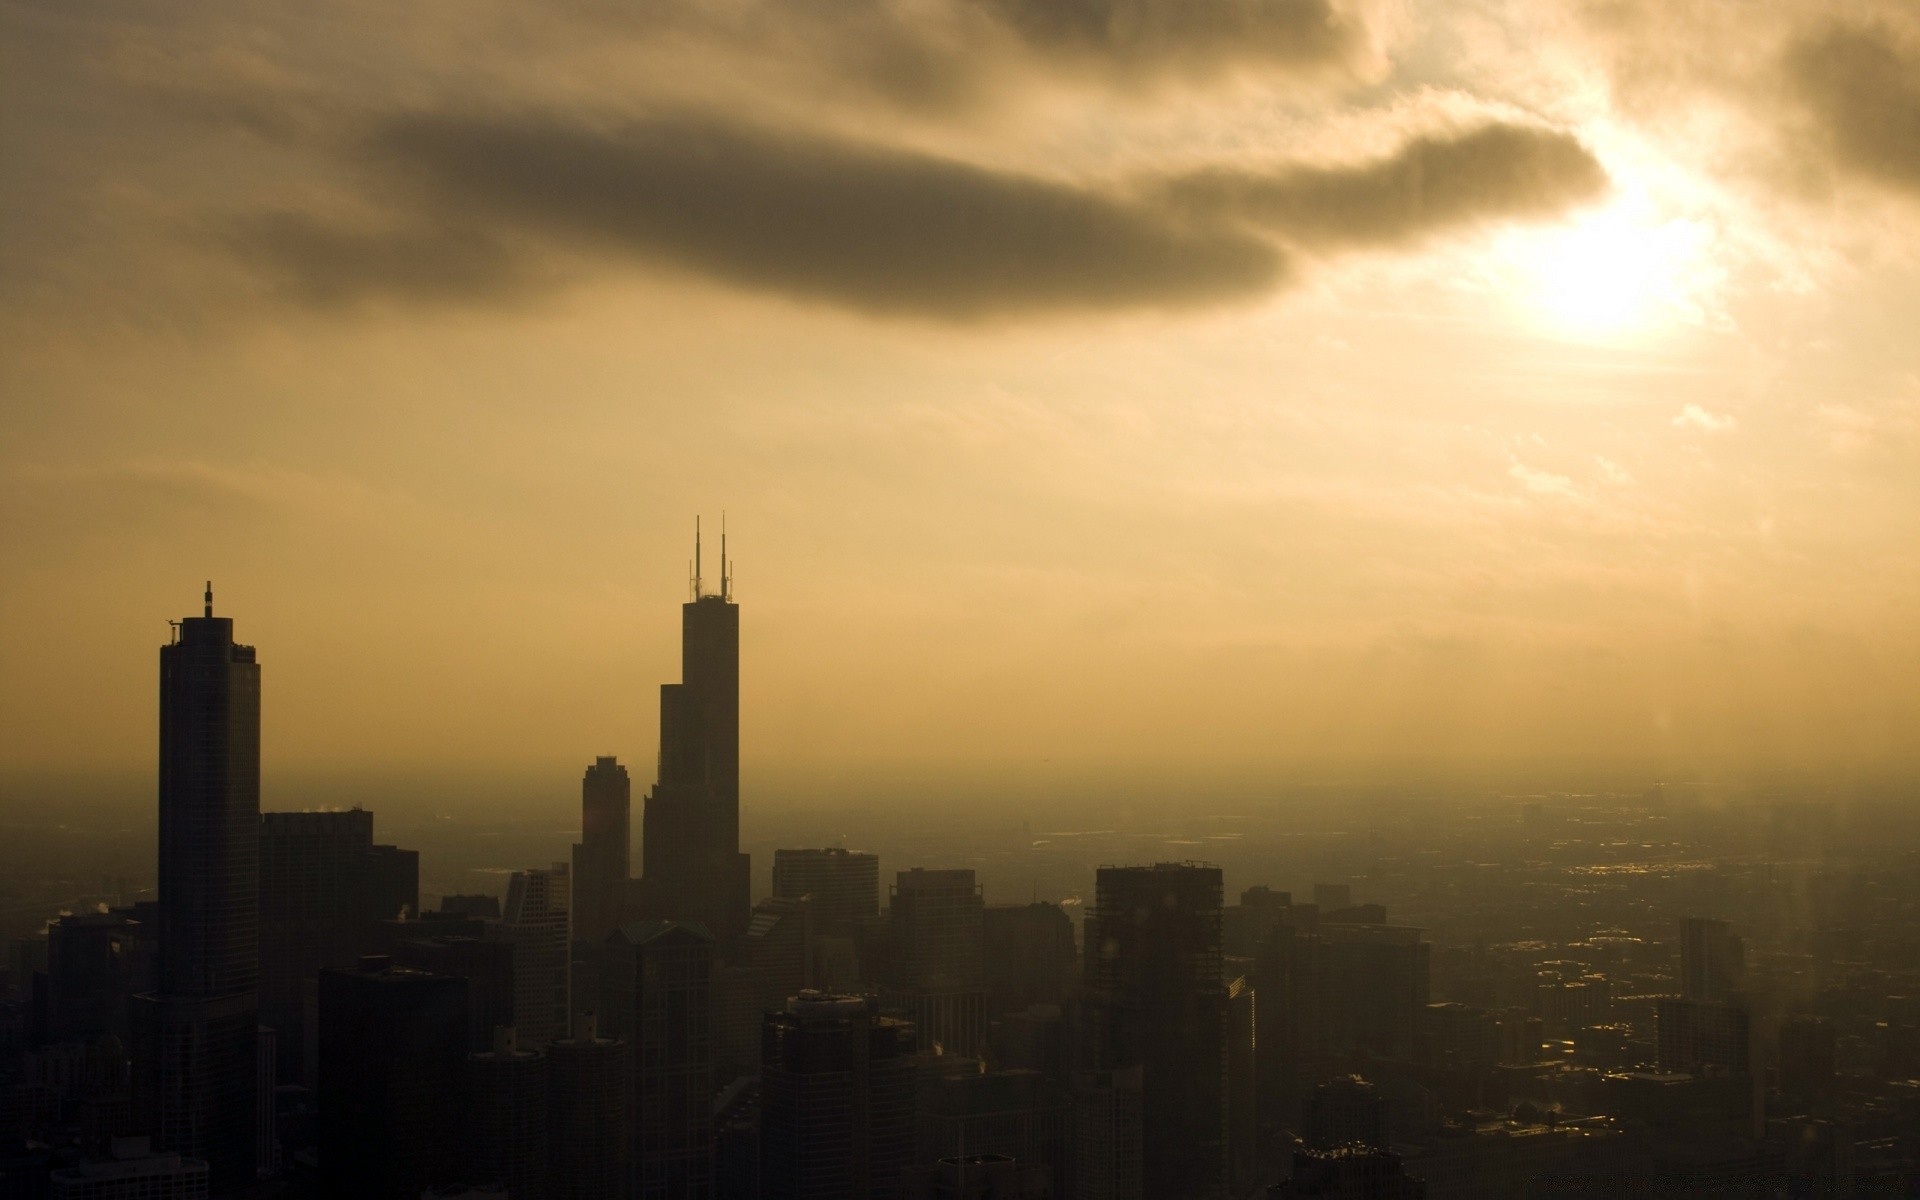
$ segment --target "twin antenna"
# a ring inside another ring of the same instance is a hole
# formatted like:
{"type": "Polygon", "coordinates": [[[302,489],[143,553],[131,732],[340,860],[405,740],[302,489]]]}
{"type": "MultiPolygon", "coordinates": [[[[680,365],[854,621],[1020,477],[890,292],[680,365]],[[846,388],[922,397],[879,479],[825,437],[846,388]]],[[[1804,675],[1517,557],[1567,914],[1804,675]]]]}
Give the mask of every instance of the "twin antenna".
{"type": "MultiPolygon", "coordinates": [[[[703,584],[700,518],[696,517],[695,557],[692,562],[690,579],[692,598],[698,600],[706,597],[703,584]]],[[[731,601],[732,574],[726,546],[726,521],[723,511],[721,538],[721,570],[720,589],[716,596],[722,600],[731,601]]]]}

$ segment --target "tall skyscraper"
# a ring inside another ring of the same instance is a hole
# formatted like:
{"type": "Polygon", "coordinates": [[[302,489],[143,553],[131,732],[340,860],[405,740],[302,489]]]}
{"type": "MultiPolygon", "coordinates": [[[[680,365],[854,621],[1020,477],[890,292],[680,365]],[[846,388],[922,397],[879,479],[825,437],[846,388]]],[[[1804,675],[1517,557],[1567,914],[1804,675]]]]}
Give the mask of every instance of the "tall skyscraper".
{"type": "Polygon", "coordinates": [[[512,1200],[543,1200],[548,1191],[548,1057],[517,1047],[514,1028],[504,1025],[493,1030],[491,1050],[469,1055],[466,1076],[468,1111],[466,1131],[469,1136],[467,1179],[480,1184],[503,1184],[512,1200]]]}
{"type": "Polygon", "coordinates": [[[572,914],[575,940],[598,942],[619,925],[631,866],[630,833],[631,785],[627,769],[612,756],[601,756],[586,770],[582,784],[582,841],[574,846],[573,869],[574,900],[572,914]]]}
{"type": "Polygon", "coordinates": [[[569,868],[566,863],[555,863],[551,868],[516,872],[510,877],[507,901],[499,932],[513,945],[514,1021],[520,1043],[531,1049],[540,1049],[567,1032],[570,1016],[569,868]]]}
{"type": "Polygon", "coordinates": [[[1744,976],[1744,944],[1727,922],[1708,918],[1683,918],[1680,923],[1681,963],[1681,994],[1686,1000],[1723,1001],[1732,998],[1741,986],[1744,976]]]}
{"type": "Polygon", "coordinates": [[[549,1092],[547,1104],[549,1171],[547,1194],[550,1200],[622,1200],[630,1195],[633,1092],[632,1048],[626,1041],[600,1036],[594,1016],[576,1017],[570,1036],[548,1046],[549,1092]]]}
{"type": "Polygon", "coordinates": [[[851,852],[842,848],[775,850],[772,878],[773,896],[785,899],[812,898],[815,923],[822,932],[845,934],[856,921],[879,915],[879,864],[877,854],[851,852]]]}
{"type": "Polygon", "coordinates": [[[986,995],[984,965],[984,903],[971,869],[928,870],[916,868],[897,873],[889,911],[892,941],[891,966],[895,984],[888,991],[889,1000],[909,1010],[916,1025],[922,1050],[930,1053],[937,1046],[950,1053],[977,1054],[986,1041],[986,995]]]}
{"type": "Polygon", "coordinates": [[[909,1023],[874,1015],[865,998],[809,992],[792,999],[784,1013],[766,1015],[763,1028],[761,1138],[762,1194],[769,1200],[881,1200],[901,1196],[904,1170],[911,1165],[914,1151],[914,1030],[909,1023]]]}
{"type": "Polygon", "coordinates": [[[1095,1071],[1140,1065],[1143,1069],[1142,1194],[1160,1200],[1218,1200],[1225,1195],[1227,1160],[1227,1002],[1221,956],[1222,872],[1216,866],[1164,863],[1151,866],[1100,868],[1096,875],[1096,908],[1087,919],[1085,964],[1088,1055],[1095,1071]]]}
{"type": "Polygon", "coordinates": [[[232,619],[214,617],[209,583],[203,615],[177,622],[177,638],[160,651],[158,878],[159,940],[154,991],[136,1005],[136,1101],[159,1149],[206,1161],[210,1191],[216,1195],[236,1188],[256,1175],[256,1105],[260,731],[260,670],[253,647],[235,644],[232,619]]]}
{"type": "Polygon", "coordinates": [[[700,545],[697,530],[691,600],[682,606],[682,682],[661,685],[658,779],[644,804],[642,908],[648,918],[701,921],[725,944],[745,932],[751,907],[749,857],[739,852],[739,615],[731,593],[731,575],[722,534],[720,590],[706,593],[700,567],[700,545]]]}
{"type": "Polygon", "coordinates": [[[711,1195],[713,1140],[712,1114],[714,1051],[712,1032],[713,938],[701,924],[687,922],[635,921],[611,936],[603,948],[601,983],[606,1030],[634,1047],[634,1200],[703,1200],[711,1195]]]}

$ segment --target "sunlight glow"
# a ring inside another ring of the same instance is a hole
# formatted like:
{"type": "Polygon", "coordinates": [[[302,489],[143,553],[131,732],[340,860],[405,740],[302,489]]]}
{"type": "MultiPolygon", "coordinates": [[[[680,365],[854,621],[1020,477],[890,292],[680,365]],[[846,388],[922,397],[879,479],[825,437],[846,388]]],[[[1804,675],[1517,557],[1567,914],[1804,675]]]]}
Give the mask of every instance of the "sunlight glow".
{"type": "Polygon", "coordinates": [[[1645,200],[1628,198],[1594,211],[1557,230],[1541,231],[1514,248],[1520,270],[1519,299],[1533,317],[1572,335],[1607,336],[1649,332],[1674,324],[1704,324],[1708,316],[1706,305],[1716,287],[1717,273],[1709,257],[1714,235],[1708,225],[1685,219],[1664,219],[1645,200]]]}

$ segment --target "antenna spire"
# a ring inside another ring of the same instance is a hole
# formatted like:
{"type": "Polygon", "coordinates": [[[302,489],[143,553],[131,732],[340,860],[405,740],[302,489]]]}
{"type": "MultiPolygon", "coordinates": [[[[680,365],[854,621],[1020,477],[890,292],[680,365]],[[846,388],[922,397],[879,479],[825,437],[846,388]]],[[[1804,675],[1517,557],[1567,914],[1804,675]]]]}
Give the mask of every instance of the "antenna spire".
{"type": "Polygon", "coordinates": [[[721,533],[721,596],[723,600],[731,600],[731,580],[730,565],[727,553],[726,513],[723,509],[721,533]]]}
{"type": "Polygon", "coordinates": [[[701,543],[700,517],[696,514],[696,553],[694,562],[693,599],[698,600],[702,596],[701,543]]]}
{"type": "Polygon", "coordinates": [[[205,583],[205,590],[203,598],[204,602],[204,616],[210,619],[213,615],[213,596],[210,579],[205,583]]]}

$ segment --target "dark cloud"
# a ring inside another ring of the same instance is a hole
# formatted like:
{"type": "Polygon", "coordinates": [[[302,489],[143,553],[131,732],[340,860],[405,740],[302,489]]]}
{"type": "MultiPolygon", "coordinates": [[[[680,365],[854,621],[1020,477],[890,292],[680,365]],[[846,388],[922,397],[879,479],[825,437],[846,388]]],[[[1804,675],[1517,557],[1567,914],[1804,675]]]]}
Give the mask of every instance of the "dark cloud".
{"type": "MultiPolygon", "coordinates": [[[[1284,275],[1283,255],[1266,241],[1240,231],[1189,224],[1093,190],[904,151],[800,134],[776,134],[709,118],[674,117],[600,127],[549,119],[411,115],[387,120],[371,142],[374,162],[423,184],[428,216],[460,227],[489,225],[680,266],[742,286],[826,300],[862,310],[961,318],[1025,311],[1207,304],[1270,291],[1284,275]]],[[[493,257],[465,262],[458,242],[339,238],[312,226],[281,223],[259,242],[321,297],[362,288],[418,294],[463,287],[463,272],[483,286],[502,277],[493,257]]]]}
{"type": "Polygon", "coordinates": [[[1366,42],[1363,27],[1327,0],[972,0],[1002,19],[1031,43],[1044,49],[1078,51],[1135,69],[1171,65],[1206,67],[1234,61],[1257,62],[1294,67],[1318,67],[1346,61],[1366,42]]]}
{"type": "Polygon", "coordinates": [[[1787,56],[1788,74],[1813,116],[1836,161],[1852,170],[1909,188],[1920,188],[1920,54],[1886,25],[1832,26],[1793,45],[1787,56]]]}
{"type": "Polygon", "coordinates": [[[293,212],[274,212],[242,217],[225,235],[230,244],[248,260],[267,266],[271,284],[300,301],[319,307],[341,306],[376,297],[421,300],[490,300],[530,290],[550,276],[488,234],[463,225],[422,223],[400,228],[357,228],[293,212]]]}
{"type": "Polygon", "coordinates": [[[1197,215],[1239,218],[1256,223],[1300,244],[1334,248],[1407,243],[1449,228],[1479,221],[1547,216],[1600,196],[1609,184],[1604,168],[1578,140],[1565,132],[1497,123],[1457,135],[1415,137],[1389,157],[1353,167],[1290,167],[1269,173],[1227,168],[1207,170],[1174,179],[1168,188],[1175,201],[1197,215]]]}

